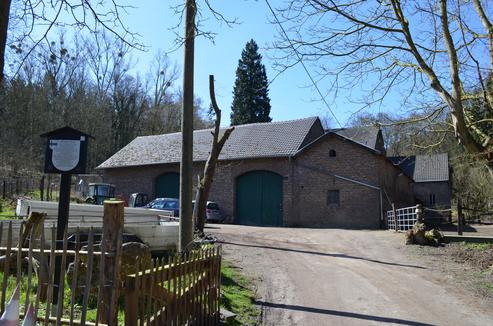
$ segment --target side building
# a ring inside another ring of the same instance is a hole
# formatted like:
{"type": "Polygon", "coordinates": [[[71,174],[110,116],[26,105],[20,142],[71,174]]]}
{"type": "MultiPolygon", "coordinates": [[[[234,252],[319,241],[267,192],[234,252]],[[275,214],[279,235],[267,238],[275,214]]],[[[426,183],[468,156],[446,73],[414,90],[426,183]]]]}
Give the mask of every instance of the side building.
{"type": "MultiPolygon", "coordinates": [[[[414,201],[412,186],[414,181],[388,159],[380,149],[374,148],[381,143],[378,139],[365,143],[351,139],[339,130],[325,131],[318,117],[281,122],[249,124],[237,126],[226,143],[220,156],[209,199],[218,202],[224,215],[233,223],[250,225],[361,228],[377,228],[382,226],[384,213],[393,202],[401,206],[412,205],[414,201]]],[[[181,133],[174,133],[137,138],[98,167],[103,173],[105,181],[116,185],[117,191],[126,197],[135,192],[148,193],[151,198],[164,197],[177,197],[179,192],[179,163],[181,155],[181,133]]],[[[194,134],[194,174],[199,175],[202,171],[210,149],[212,139],[211,130],[196,130],[194,134]]],[[[375,137],[382,134],[377,131],[375,137]]]]}
{"type": "Polygon", "coordinates": [[[395,165],[400,167],[405,173],[415,181],[413,190],[416,202],[422,204],[426,208],[425,215],[430,218],[448,218],[450,214],[447,210],[451,208],[451,200],[452,196],[451,183],[451,171],[449,167],[449,163],[448,154],[444,153],[439,154],[421,155],[402,157],[403,156],[389,158],[395,165]]]}

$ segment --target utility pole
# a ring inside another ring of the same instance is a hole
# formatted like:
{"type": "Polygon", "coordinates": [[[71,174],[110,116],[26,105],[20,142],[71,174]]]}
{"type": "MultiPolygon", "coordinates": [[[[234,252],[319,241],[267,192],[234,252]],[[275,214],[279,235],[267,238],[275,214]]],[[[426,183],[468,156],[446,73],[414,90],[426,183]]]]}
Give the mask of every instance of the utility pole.
{"type": "Polygon", "coordinates": [[[182,156],[180,168],[180,227],[179,252],[184,252],[193,240],[192,199],[192,193],[193,181],[192,177],[193,163],[193,122],[194,88],[194,49],[195,27],[196,5],[195,0],[186,0],[186,4],[184,52],[183,96],[182,113],[182,119],[181,123],[182,129],[182,156]]]}

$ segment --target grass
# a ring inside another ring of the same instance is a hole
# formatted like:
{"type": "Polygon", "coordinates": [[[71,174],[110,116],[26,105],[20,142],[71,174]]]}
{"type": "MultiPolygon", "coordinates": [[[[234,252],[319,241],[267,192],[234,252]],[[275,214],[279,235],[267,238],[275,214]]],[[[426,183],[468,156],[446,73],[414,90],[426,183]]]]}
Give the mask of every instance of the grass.
{"type": "Polygon", "coordinates": [[[4,200],[0,199],[0,220],[10,219],[15,218],[15,204],[12,204],[11,201],[7,200],[4,200]]]}
{"type": "Polygon", "coordinates": [[[462,242],[461,245],[462,246],[467,249],[471,249],[481,251],[487,250],[493,248],[493,244],[489,243],[470,243],[462,242]]]}
{"type": "MultiPolygon", "coordinates": [[[[22,274],[20,285],[20,313],[24,313],[25,309],[24,308],[26,300],[28,283],[28,279],[27,275],[22,274]]],[[[62,314],[63,318],[69,318],[71,306],[70,302],[71,298],[71,291],[69,286],[66,281],[65,283],[63,299],[64,306],[64,310],[62,314]]],[[[86,321],[95,322],[96,320],[97,309],[96,298],[89,297],[89,301],[86,316],[86,321]]],[[[16,287],[16,275],[11,275],[8,279],[6,295],[6,303],[7,305],[16,287]]],[[[36,299],[37,279],[33,271],[31,287],[29,293],[29,302],[34,305],[36,299]]],[[[74,320],[78,320],[81,316],[82,306],[76,300],[76,304],[74,306],[74,320]]],[[[118,323],[122,325],[124,324],[125,314],[123,307],[121,304],[118,314],[118,323]]],[[[46,302],[40,302],[38,316],[44,316],[47,308],[46,302]]],[[[3,272],[0,272],[0,282],[3,282],[3,272]]],[[[56,312],[52,311],[51,316],[56,316],[56,312]]]]}
{"type": "Polygon", "coordinates": [[[223,260],[221,268],[221,291],[222,295],[220,301],[220,306],[236,314],[236,320],[233,322],[228,325],[256,325],[259,314],[259,310],[254,303],[254,294],[252,290],[252,284],[251,280],[241,274],[238,269],[223,260]]]}

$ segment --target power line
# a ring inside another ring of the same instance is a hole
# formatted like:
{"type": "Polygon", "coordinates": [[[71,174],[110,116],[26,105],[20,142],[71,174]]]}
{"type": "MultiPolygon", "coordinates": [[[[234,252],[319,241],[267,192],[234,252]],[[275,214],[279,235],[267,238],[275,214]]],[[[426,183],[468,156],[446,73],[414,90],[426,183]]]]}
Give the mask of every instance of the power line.
{"type": "Polygon", "coordinates": [[[329,111],[332,115],[339,126],[340,127],[342,128],[342,125],[328,104],[326,100],[312,76],[303,61],[301,56],[298,51],[295,47],[281,23],[278,18],[275,12],[271,6],[268,0],[265,0],[266,3],[274,17],[277,23],[281,29],[284,36],[289,43],[296,55],[298,59],[309,78],[315,88],[329,111]]]}

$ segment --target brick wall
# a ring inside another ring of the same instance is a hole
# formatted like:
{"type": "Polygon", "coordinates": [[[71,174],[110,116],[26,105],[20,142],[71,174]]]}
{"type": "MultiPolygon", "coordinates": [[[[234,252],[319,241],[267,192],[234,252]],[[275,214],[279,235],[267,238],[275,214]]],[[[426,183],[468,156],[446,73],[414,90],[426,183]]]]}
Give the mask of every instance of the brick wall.
{"type": "Polygon", "coordinates": [[[212,187],[209,200],[218,202],[221,208],[222,213],[232,221],[235,214],[236,190],[236,181],[238,177],[247,172],[258,170],[265,170],[277,173],[284,177],[283,188],[283,207],[288,207],[291,198],[290,183],[286,177],[288,176],[289,168],[288,158],[267,158],[265,159],[256,159],[220,162],[216,170],[216,173],[212,187]]]}
{"type": "Polygon", "coordinates": [[[331,136],[324,139],[313,146],[295,160],[293,208],[287,224],[297,226],[313,226],[359,228],[378,228],[380,224],[380,194],[378,190],[339,178],[340,177],[346,178],[378,187],[379,182],[378,167],[378,157],[367,150],[335,136],[331,136]],[[339,190],[340,198],[339,206],[327,204],[328,190],[339,190]],[[335,150],[337,156],[329,157],[329,150],[335,150]]]}
{"type": "Polygon", "coordinates": [[[399,168],[394,166],[391,162],[384,157],[379,157],[379,166],[380,184],[383,190],[385,191],[383,195],[383,204],[384,210],[390,210],[393,202],[398,208],[413,206],[415,203],[413,189],[413,180],[406,176],[399,168]]]}
{"type": "MultiPolygon", "coordinates": [[[[378,228],[380,224],[380,194],[378,190],[336,177],[336,175],[378,187],[382,186],[390,196],[402,203],[412,201],[411,185],[408,178],[398,177],[400,171],[383,157],[351,142],[331,135],[319,141],[296,158],[272,158],[226,161],[221,161],[217,168],[209,199],[219,203],[223,215],[234,223],[236,194],[236,181],[239,176],[247,172],[258,170],[265,170],[277,173],[283,177],[283,217],[285,226],[334,227],[359,228],[378,228]],[[339,206],[327,205],[328,190],[339,190],[340,202],[339,206]],[[328,157],[331,149],[336,151],[336,157],[328,157]]],[[[118,192],[126,197],[135,192],[147,193],[154,199],[155,178],[165,173],[179,172],[179,164],[150,165],[149,166],[108,169],[104,171],[104,181],[115,184],[118,192]]],[[[194,174],[202,173],[204,163],[195,163],[194,174]]],[[[382,194],[384,209],[388,208],[384,194],[382,194]]]]}
{"type": "MultiPolygon", "coordinates": [[[[221,161],[216,169],[216,172],[209,197],[209,201],[216,201],[220,206],[222,214],[231,221],[234,214],[236,192],[236,178],[241,175],[247,172],[257,170],[265,170],[277,173],[284,177],[288,174],[288,158],[268,158],[266,159],[255,159],[232,161],[221,161]]],[[[104,181],[116,185],[116,194],[122,194],[127,200],[131,193],[140,192],[149,194],[151,198],[155,198],[155,181],[157,177],[163,174],[173,172],[179,173],[179,164],[163,164],[156,165],[109,169],[104,171],[104,181]]],[[[290,201],[290,186],[289,181],[285,180],[283,184],[283,206],[286,207],[290,201]]],[[[194,164],[194,187],[196,186],[197,178],[199,174],[203,173],[204,162],[194,164]]]]}

